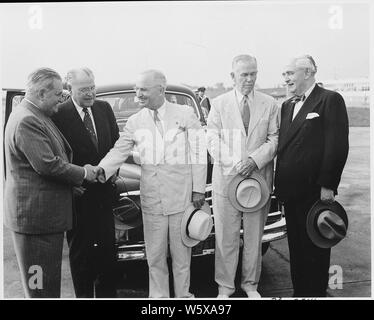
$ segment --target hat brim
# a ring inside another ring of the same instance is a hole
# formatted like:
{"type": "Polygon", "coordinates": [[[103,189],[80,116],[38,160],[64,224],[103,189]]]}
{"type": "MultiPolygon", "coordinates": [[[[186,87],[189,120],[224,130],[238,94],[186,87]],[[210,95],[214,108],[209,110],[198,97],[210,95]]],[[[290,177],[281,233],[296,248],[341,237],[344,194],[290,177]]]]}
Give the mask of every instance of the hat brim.
{"type": "Polygon", "coordinates": [[[247,213],[255,212],[261,209],[268,201],[270,196],[270,192],[266,182],[264,178],[258,172],[253,172],[251,176],[247,177],[242,176],[238,174],[230,181],[228,188],[228,197],[233,207],[240,211],[247,213]],[[236,192],[239,185],[242,181],[249,178],[255,179],[259,183],[261,190],[261,198],[259,202],[256,206],[250,208],[244,207],[239,203],[236,197],[236,192]]]}
{"type": "Polygon", "coordinates": [[[317,229],[317,225],[316,222],[320,214],[324,211],[329,210],[333,212],[339,216],[344,222],[346,226],[346,229],[348,229],[348,218],[346,212],[342,206],[336,200],[331,204],[326,204],[319,200],[315,202],[315,203],[309,211],[307,216],[306,227],[307,233],[310,239],[317,247],[324,248],[330,248],[334,246],[344,238],[338,239],[340,238],[334,239],[327,239],[323,237],[317,229]]]}
{"type": "MultiPolygon", "coordinates": [[[[188,247],[192,247],[196,245],[200,242],[200,240],[196,240],[191,238],[187,236],[186,231],[187,222],[190,216],[195,209],[195,207],[191,203],[186,209],[182,218],[181,225],[181,235],[183,243],[188,247]]],[[[206,201],[203,206],[199,209],[204,211],[207,213],[211,216],[211,210],[209,205],[206,201]]]]}

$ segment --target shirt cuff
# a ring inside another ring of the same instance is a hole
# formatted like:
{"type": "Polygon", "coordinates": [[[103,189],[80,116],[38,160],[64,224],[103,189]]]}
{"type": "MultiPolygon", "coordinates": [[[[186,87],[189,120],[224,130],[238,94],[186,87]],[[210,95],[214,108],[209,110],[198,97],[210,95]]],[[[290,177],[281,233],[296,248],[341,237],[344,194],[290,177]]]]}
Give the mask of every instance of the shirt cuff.
{"type": "Polygon", "coordinates": [[[84,181],[86,179],[87,175],[87,169],[84,167],[83,166],[84,172],[84,181]]]}

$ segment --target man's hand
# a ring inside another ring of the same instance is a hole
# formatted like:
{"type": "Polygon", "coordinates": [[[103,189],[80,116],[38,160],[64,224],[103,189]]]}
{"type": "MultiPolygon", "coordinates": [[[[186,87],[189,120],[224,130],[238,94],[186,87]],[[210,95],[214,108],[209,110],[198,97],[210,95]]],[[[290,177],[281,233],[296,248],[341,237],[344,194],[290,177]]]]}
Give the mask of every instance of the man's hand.
{"type": "Polygon", "coordinates": [[[238,173],[239,174],[243,176],[248,177],[252,174],[254,170],[258,169],[256,164],[253,159],[249,157],[249,158],[240,161],[236,166],[236,170],[238,173]]]}
{"type": "Polygon", "coordinates": [[[97,167],[93,166],[89,164],[84,165],[84,169],[85,168],[87,173],[85,179],[87,181],[91,183],[97,182],[97,167]]]}
{"type": "Polygon", "coordinates": [[[205,194],[197,192],[192,192],[192,200],[193,204],[196,209],[200,209],[204,203],[205,201],[205,194]]]}
{"type": "MultiPolygon", "coordinates": [[[[97,171],[97,179],[100,183],[104,183],[106,182],[106,178],[104,169],[98,166],[96,167],[97,171]]],[[[115,180],[115,178],[117,176],[113,176],[115,180]]]]}
{"type": "Polygon", "coordinates": [[[86,188],[85,188],[81,186],[82,187],[73,187],[73,195],[77,197],[81,197],[86,190],[86,188]]]}
{"type": "Polygon", "coordinates": [[[323,203],[330,204],[334,202],[335,200],[334,191],[330,189],[323,187],[321,187],[321,200],[323,203]]]}

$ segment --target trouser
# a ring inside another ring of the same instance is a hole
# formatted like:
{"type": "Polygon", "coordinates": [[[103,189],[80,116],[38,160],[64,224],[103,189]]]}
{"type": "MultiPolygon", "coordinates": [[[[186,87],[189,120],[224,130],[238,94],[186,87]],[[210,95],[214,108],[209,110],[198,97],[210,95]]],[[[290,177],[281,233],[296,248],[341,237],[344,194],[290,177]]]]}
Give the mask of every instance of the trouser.
{"type": "MultiPolygon", "coordinates": [[[[97,219],[95,224],[89,223],[90,220],[82,221],[70,231],[66,234],[69,246],[69,254],[70,266],[76,297],[81,298],[109,298],[116,297],[116,259],[115,236],[113,216],[103,219],[97,219]]],[[[90,219],[95,219],[95,216],[90,219]]]]}
{"type": "Polygon", "coordinates": [[[284,204],[286,219],[290,260],[291,275],[295,297],[325,297],[328,284],[328,280],[331,249],[320,248],[314,245],[307,235],[306,226],[307,215],[311,207],[319,198],[319,192],[314,194],[287,200],[284,204]]]}
{"type": "Polygon", "coordinates": [[[59,298],[61,286],[61,270],[63,243],[64,233],[46,234],[25,234],[12,232],[12,236],[22,281],[24,292],[26,298],[59,298]]]}
{"type": "Polygon", "coordinates": [[[149,269],[149,298],[170,298],[169,285],[169,274],[167,262],[168,244],[169,243],[173,274],[175,298],[190,298],[194,296],[189,292],[190,280],[191,248],[184,245],[181,236],[181,221],[183,216],[183,212],[169,215],[163,215],[143,214],[143,218],[144,236],[146,249],[147,261],[149,269]]]}
{"type": "Polygon", "coordinates": [[[243,252],[242,267],[241,288],[245,291],[253,291],[257,290],[259,280],[261,271],[262,245],[262,236],[270,205],[270,201],[259,211],[251,213],[242,213],[232,206],[228,198],[217,193],[213,192],[213,209],[215,225],[215,237],[216,241],[215,258],[215,280],[218,285],[219,294],[232,295],[235,291],[235,277],[239,259],[240,233],[241,223],[243,219],[243,239],[244,243],[243,252]]]}

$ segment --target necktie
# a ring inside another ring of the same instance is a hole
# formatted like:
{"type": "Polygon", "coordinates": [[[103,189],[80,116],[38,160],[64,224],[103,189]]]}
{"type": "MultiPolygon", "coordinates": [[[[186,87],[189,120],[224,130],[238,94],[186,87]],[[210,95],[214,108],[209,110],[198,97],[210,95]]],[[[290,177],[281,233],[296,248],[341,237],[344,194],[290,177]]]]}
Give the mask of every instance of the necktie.
{"type": "Polygon", "coordinates": [[[97,150],[98,148],[98,143],[93,124],[88,108],[83,108],[83,110],[85,114],[83,120],[84,124],[86,128],[89,133],[90,137],[96,148],[97,150]]]}
{"type": "Polygon", "coordinates": [[[162,137],[163,135],[163,130],[162,126],[161,121],[158,115],[158,111],[156,110],[154,110],[154,121],[156,125],[156,126],[159,131],[161,135],[162,137]]]}
{"type": "Polygon", "coordinates": [[[300,101],[304,101],[305,99],[305,95],[299,96],[295,95],[290,101],[291,105],[291,115],[290,122],[292,122],[294,117],[293,117],[295,105],[300,101]]]}
{"type": "Polygon", "coordinates": [[[248,129],[250,118],[250,112],[248,100],[248,97],[245,95],[242,100],[241,105],[242,103],[242,117],[243,123],[245,130],[246,134],[248,134],[248,129]]]}

